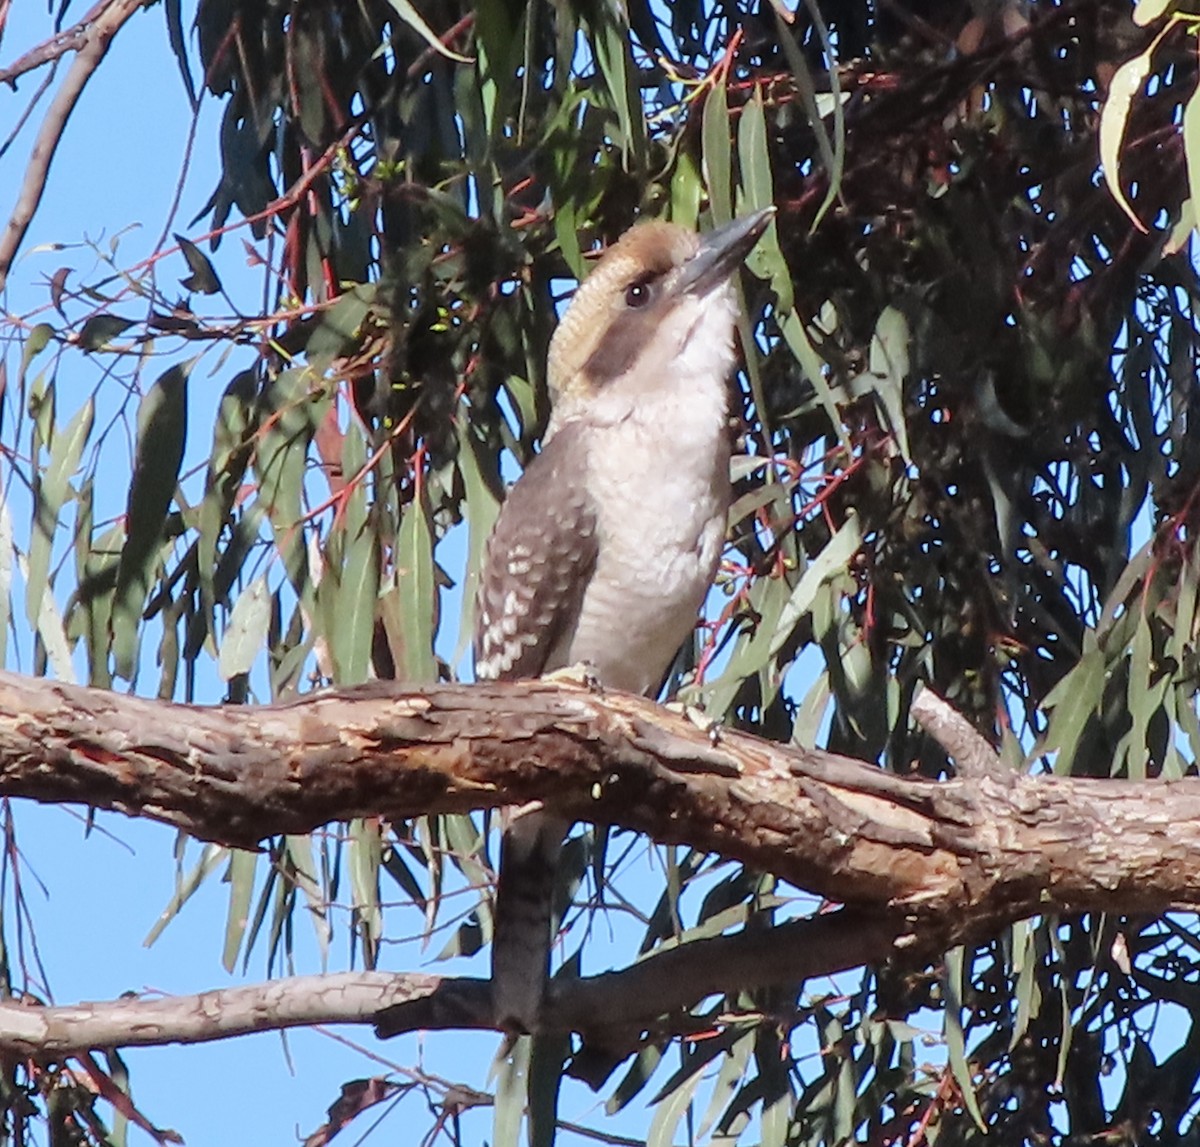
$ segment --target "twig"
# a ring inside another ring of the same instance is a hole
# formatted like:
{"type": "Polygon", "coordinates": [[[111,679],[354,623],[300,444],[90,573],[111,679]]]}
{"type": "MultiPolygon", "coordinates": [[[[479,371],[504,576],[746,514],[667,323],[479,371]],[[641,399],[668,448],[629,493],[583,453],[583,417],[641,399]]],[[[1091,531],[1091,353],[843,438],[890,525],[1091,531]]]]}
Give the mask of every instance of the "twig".
{"type": "Polygon", "coordinates": [[[16,120],[4,141],[0,145],[0,159],[4,156],[23,130],[45,93],[53,83],[57,72],[57,63],[55,63],[42,78],[37,88],[16,120]]]}
{"type": "Polygon", "coordinates": [[[16,88],[15,80],[42,65],[60,58],[69,52],[81,49],[86,41],[89,29],[112,0],[99,0],[88,12],[68,30],[57,33],[21,56],[11,65],[0,70],[0,83],[7,83],[16,88]]]}
{"type": "Polygon", "coordinates": [[[70,116],[84,88],[106,53],[112,38],[120,28],[143,4],[145,0],[110,0],[87,29],[77,55],[45,115],[34,144],[16,204],[0,238],[0,291],[4,286],[9,270],[42,198],[51,164],[70,116]]]}

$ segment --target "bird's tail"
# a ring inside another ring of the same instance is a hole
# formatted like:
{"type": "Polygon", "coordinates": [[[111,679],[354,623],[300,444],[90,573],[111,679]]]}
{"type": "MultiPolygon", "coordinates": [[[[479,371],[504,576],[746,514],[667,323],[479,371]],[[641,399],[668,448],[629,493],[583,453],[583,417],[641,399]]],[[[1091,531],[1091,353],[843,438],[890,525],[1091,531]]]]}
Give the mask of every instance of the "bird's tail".
{"type": "Polygon", "coordinates": [[[538,808],[516,813],[503,834],[492,949],[492,992],[496,1027],[513,1034],[535,1032],[548,978],[554,894],[558,864],[569,823],[538,808]]]}

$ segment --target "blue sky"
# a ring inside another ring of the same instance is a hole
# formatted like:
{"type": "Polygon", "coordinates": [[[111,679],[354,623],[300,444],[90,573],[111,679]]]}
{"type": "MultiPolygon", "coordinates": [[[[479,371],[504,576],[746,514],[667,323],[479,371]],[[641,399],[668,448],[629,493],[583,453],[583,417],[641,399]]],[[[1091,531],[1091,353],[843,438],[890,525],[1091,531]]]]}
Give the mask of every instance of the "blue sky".
{"type": "MultiPolygon", "coordinates": [[[[252,958],[248,976],[228,976],[220,965],[227,900],[225,885],[210,880],[149,949],[142,942],[175,890],[175,832],[151,823],[102,814],[89,839],[77,810],[16,804],[15,823],[39,949],[56,1002],[110,999],[125,991],[193,992],[264,978],[263,957],[252,958]]],[[[86,247],[55,251],[50,245],[120,237],[120,263],[127,266],[150,253],[168,217],[192,116],[167,38],[163,9],[157,5],[134,16],[117,37],[68,124],[40,209],[10,278],[3,309],[21,315],[48,302],[45,279],[66,264],[85,275],[95,261],[86,247]]],[[[179,1131],[190,1145],[223,1142],[289,1143],[317,1129],[343,1081],[386,1071],[386,1067],[314,1032],[296,1031],[286,1037],[268,1034],[206,1045],[128,1051],[135,1101],[150,1120],[179,1131]]],[[[221,106],[210,99],[202,106],[190,177],[173,228],[182,231],[205,202],[217,178],[217,135],[221,106]]],[[[426,1060],[431,1070],[482,1087],[496,1038],[445,1034],[429,1037],[426,1060]]],[[[51,18],[43,8],[19,1],[12,8],[0,53],[2,66],[51,34],[51,18]]],[[[0,161],[0,211],[8,218],[45,100],[0,161]]],[[[95,371],[67,356],[58,375],[60,414],[82,401],[95,383],[95,371]]],[[[412,1065],[421,1057],[415,1036],[380,1045],[365,1027],[341,1032],[397,1064],[412,1065]]],[[[5,88],[0,99],[0,134],[9,134],[45,71],[24,77],[16,94],[5,88]]],[[[248,271],[237,281],[243,260],[227,241],[219,267],[227,286],[258,294],[262,281],[248,271]]],[[[227,368],[192,394],[215,399],[233,372],[227,368]]],[[[104,493],[123,504],[127,479],[119,476],[104,493]]],[[[389,1127],[426,1128],[429,1115],[421,1112],[389,1127]]],[[[193,446],[204,457],[208,437],[200,416],[193,446]]],[[[164,264],[163,275],[186,275],[181,257],[164,264]]],[[[319,970],[315,952],[297,929],[311,962],[298,971],[319,970]]],[[[332,967],[344,966],[345,945],[335,942],[332,967]]],[[[350,1143],[366,1128],[369,1118],[345,1138],[350,1143]]],[[[10,652],[8,668],[28,668],[10,652]]],[[[418,962],[405,950],[398,968],[418,962]]],[[[19,348],[7,350],[11,375],[19,348]]],[[[135,1129],[130,1142],[150,1141],[135,1129]]],[[[83,8],[67,12],[67,25],[83,8]]]]}
{"type": "MultiPolygon", "coordinates": [[[[244,975],[229,976],[220,965],[229,895],[225,884],[210,878],[149,949],[142,943],[176,890],[175,832],[148,822],[101,814],[89,837],[79,810],[15,804],[15,827],[39,953],[56,1003],[111,999],[127,991],[195,992],[266,978],[261,943],[244,975]]],[[[53,167],[43,202],[11,275],[3,302],[6,312],[23,315],[48,305],[47,279],[61,266],[74,267],[73,286],[87,280],[97,261],[84,239],[104,249],[118,236],[120,267],[150,256],[167,222],[193,117],[168,42],[162,7],[137,13],[120,33],[73,115],[53,167]]],[[[291,1143],[320,1127],[343,1082],[421,1063],[432,1074],[484,1090],[498,1040],[492,1033],[434,1033],[379,1043],[364,1026],[339,1033],[369,1050],[363,1055],[318,1032],[267,1034],[205,1045],[130,1050],[125,1053],[139,1110],[158,1125],[175,1129],[192,1145],[221,1142],[291,1143]]],[[[185,191],[170,229],[199,236],[209,225],[187,226],[206,201],[218,176],[217,136],[221,104],[203,102],[185,191]]],[[[205,460],[215,400],[238,367],[211,354],[193,376],[189,464],[205,460]]],[[[627,1135],[644,1132],[652,1087],[615,1119],[599,1112],[604,1098],[577,1086],[563,1093],[562,1118],[627,1135]]],[[[226,238],[216,261],[225,288],[251,311],[261,296],[261,273],[246,267],[237,233],[226,238]]],[[[20,3],[12,10],[0,54],[1,67],[52,33],[51,16],[20,3]]],[[[99,374],[94,364],[64,354],[56,379],[60,423],[91,393],[99,374]]],[[[41,106],[0,161],[0,219],[7,218],[40,117],[41,106]]],[[[444,932],[423,953],[416,944],[384,948],[381,968],[484,972],[484,960],[434,966],[444,932]]],[[[381,1128],[389,1142],[416,1142],[433,1121],[421,1098],[413,1096],[381,1128]]],[[[34,73],[0,96],[0,134],[10,132],[44,73],[34,73]]],[[[297,926],[298,973],[321,971],[320,956],[301,912],[297,926]]],[[[123,510],[129,474],[109,471],[98,497],[113,515],[123,510]]],[[[448,657],[457,649],[459,595],[444,596],[441,648],[448,657]]],[[[611,920],[601,922],[588,947],[588,972],[609,950],[611,920]]],[[[159,284],[168,289],[188,271],[178,254],[160,264],[159,284]]],[[[491,1140],[490,1113],[469,1115],[467,1142],[491,1140]]],[[[346,967],[346,929],[340,928],[332,946],[329,971],[346,967]]],[[[28,669],[28,641],[10,643],[8,669],[28,669]]],[[[618,917],[615,930],[622,963],[636,948],[618,917]]],[[[374,1121],[375,1112],[362,1118],[339,1142],[355,1143],[374,1121]]],[[[146,645],[143,689],[154,687],[153,649],[146,645]]],[[[215,674],[201,685],[201,701],[221,696],[215,674]]],[[[12,496],[19,544],[29,515],[12,496]]],[[[638,883],[655,894],[662,875],[659,867],[638,883]]],[[[195,863],[201,846],[187,844],[184,868],[195,863]]],[[[21,348],[6,348],[12,379],[21,348]]],[[[455,564],[454,546],[442,547],[438,559],[455,564]]],[[[12,435],[12,394],[3,427],[12,435]]],[[[131,1143],[150,1141],[131,1128],[131,1143]]],[[[634,864],[656,863],[642,851],[634,864]]],[[[57,322],[52,311],[37,318],[57,322]]]]}
{"type": "MultiPolygon", "coordinates": [[[[226,885],[210,879],[149,949],[142,942],[175,890],[175,832],[147,822],[102,815],[88,838],[78,811],[21,804],[15,807],[16,828],[39,950],[55,1001],[66,1003],[152,989],[179,995],[264,978],[264,957],[256,952],[246,976],[225,974],[220,960],[227,903],[226,885]]],[[[119,34],[68,126],[39,212],[10,279],[3,308],[18,315],[47,304],[46,279],[64,264],[86,273],[94,260],[84,247],[56,251],[51,245],[120,236],[122,266],[151,254],[167,220],[191,123],[191,113],[168,41],[161,6],[137,14],[119,34]]],[[[135,1101],[150,1119],[180,1132],[188,1143],[290,1143],[318,1128],[343,1081],[387,1071],[387,1066],[318,1033],[297,1030],[286,1037],[270,1034],[193,1047],[129,1050],[135,1101]]],[[[379,1044],[365,1027],[341,1033],[397,1066],[423,1063],[433,1073],[482,1090],[498,1039],[490,1034],[436,1033],[379,1044]]],[[[202,105],[189,178],[173,228],[182,231],[208,198],[217,177],[217,135],[221,106],[210,100],[202,105]]],[[[16,0],[0,50],[2,67],[53,31],[47,11],[16,0]]],[[[606,1121],[595,1111],[602,1099],[576,1087],[565,1098],[563,1117],[627,1136],[648,1125],[643,1098],[618,1120],[606,1121]]],[[[0,161],[0,222],[8,216],[40,116],[40,107],[0,161]]],[[[217,268],[227,288],[253,306],[262,289],[258,274],[244,267],[236,234],[223,245],[217,268]]],[[[199,372],[190,456],[196,461],[207,454],[206,412],[234,371],[227,363],[217,375],[199,372]]],[[[383,1126],[386,1142],[416,1142],[433,1120],[419,1099],[413,1098],[383,1126]]],[[[97,371],[66,355],[58,379],[61,413],[91,392],[97,371]]],[[[17,91],[0,93],[0,137],[11,131],[43,73],[26,76],[17,91]]],[[[384,949],[383,968],[429,967],[432,959],[410,946],[384,949]]],[[[299,926],[300,973],[320,969],[310,932],[299,926]]],[[[457,600],[445,601],[443,646],[448,653],[457,645],[457,600]]],[[[105,496],[123,506],[127,475],[114,475],[105,496]]],[[[489,1116],[478,1113],[468,1143],[490,1138],[489,1116]]],[[[181,256],[164,262],[161,282],[187,274],[181,256]]],[[[334,944],[330,969],[345,967],[344,929],[334,944]]],[[[368,1115],[338,1142],[355,1143],[373,1120],[368,1115]]],[[[28,668],[12,648],[7,668],[28,668]]],[[[11,376],[20,349],[7,348],[11,376]]],[[[186,863],[194,863],[200,849],[192,843],[186,863]]],[[[810,664],[815,674],[820,654],[814,648],[810,664]]],[[[146,1137],[132,1130],[131,1142],[146,1143],[146,1137]]]]}

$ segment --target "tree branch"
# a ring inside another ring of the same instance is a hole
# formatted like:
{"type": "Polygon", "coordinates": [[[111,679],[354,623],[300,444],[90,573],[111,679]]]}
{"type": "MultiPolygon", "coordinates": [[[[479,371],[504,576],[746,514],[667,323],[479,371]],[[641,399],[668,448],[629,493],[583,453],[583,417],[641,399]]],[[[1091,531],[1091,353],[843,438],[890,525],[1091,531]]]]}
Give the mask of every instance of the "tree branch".
{"type": "Polygon", "coordinates": [[[145,0],[111,0],[106,4],[93,8],[88,15],[95,17],[82,32],[78,25],[67,33],[63,46],[69,48],[78,45],[78,52],[44,117],[31,153],[16,204],[0,238],[0,291],[4,285],[9,271],[42,197],[50,167],[68,120],[86,84],[107,52],[111,39],[125,22],[144,4],[145,0]]]}
{"type": "Polygon", "coordinates": [[[725,730],[714,744],[693,722],[643,699],[549,681],[430,688],[408,693],[389,683],[322,692],[283,706],[206,708],[175,705],[0,673],[0,795],[84,804],[157,819],[207,839],[245,847],[272,835],[307,832],[327,823],[370,814],[395,819],[541,800],[567,816],[624,827],[745,861],[837,902],[901,911],[913,930],[935,930],[952,944],[990,933],[1008,921],[1049,911],[1157,912],[1194,905],[1200,885],[1200,780],[1130,782],[1019,775],[999,771],[941,782],[905,778],[832,754],[795,749],[725,730]]]}
{"type": "Polygon", "coordinates": [[[98,0],[81,19],[69,28],[57,33],[23,54],[8,67],[0,68],[0,83],[9,84],[14,91],[17,87],[16,80],[46,63],[55,61],[71,51],[77,51],[86,43],[87,33],[98,17],[112,0],[98,0]]]}
{"type": "MultiPolygon", "coordinates": [[[[256,1032],[327,1023],[373,1023],[383,1039],[413,1030],[494,1028],[489,980],[431,975],[362,972],[298,977],[187,996],[155,998],[126,997],[113,1001],[49,1007],[22,1001],[0,1001],[0,1049],[24,1056],[60,1058],[88,1049],[207,1042],[256,1032]]],[[[845,910],[762,930],[755,928],[668,948],[625,969],[580,979],[559,978],[553,982],[546,1027],[583,1033],[607,1051],[621,1055],[635,1049],[645,1030],[678,1033],[695,1027],[685,1013],[707,996],[725,992],[799,983],[812,977],[886,959],[895,941],[895,921],[878,912],[869,917],[845,910]]]]}
{"type": "MultiPolygon", "coordinates": [[[[694,1026],[678,1015],[711,995],[802,983],[808,979],[886,960],[897,947],[909,948],[898,916],[842,910],[806,919],[688,942],[664,949],[624,969],[590,977],[553,979],[543,1024],[546,1030],[581,1032],[611,1050],[631,1051],[647,1028],[664,1031],[663,1017],[672,1017],[665,1026],[675,1035],[694,1026]]],[[[408,1031],[471,1027],[493,1029],[489,981],[446,978],[427,994],[415,995],[384,1010],[376,1019],[376,1032],[385,1039],[408,1031]]],[[[942,949],[935,940],[931,951],[942,949]]]]}
{"type": "Polygon", "coordinates": [[[910,715],[954,760],[959,776],[978,778],[1008,771],[995,750],[964,716],[930,688],[926,686],[919,689],[910,706],[910,715]]]}
{"type": "Polygon", "coordinates": [[[294,977],[257,985],[216,990],[189,996],[146,998],[131,996],[112,1001],[59,1006],[44,1006],[14,1000],[0,1002],[0,1048],[26,1056],[58,1057],[85,1049],[199,1043],[262,1031],[329,1023],[371,1022],[378,1011],[433,991],[439,976],[361,972],[294,977]]]}

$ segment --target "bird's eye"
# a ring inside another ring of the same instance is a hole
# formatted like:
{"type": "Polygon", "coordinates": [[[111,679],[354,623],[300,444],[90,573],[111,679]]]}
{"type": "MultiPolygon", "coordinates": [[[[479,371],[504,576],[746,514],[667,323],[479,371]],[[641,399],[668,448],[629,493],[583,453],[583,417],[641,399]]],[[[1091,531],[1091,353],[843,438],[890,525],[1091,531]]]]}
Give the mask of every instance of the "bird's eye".
{"type": "Polygon", "coordinates": [[[625,303],[627,307],[635,309],[645,306],[651,301],[652,293],[648,283],[640,281],[632,284],[625,291],[625,303]]]}

